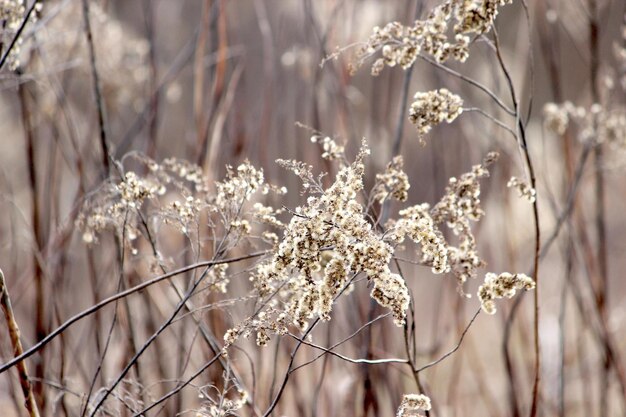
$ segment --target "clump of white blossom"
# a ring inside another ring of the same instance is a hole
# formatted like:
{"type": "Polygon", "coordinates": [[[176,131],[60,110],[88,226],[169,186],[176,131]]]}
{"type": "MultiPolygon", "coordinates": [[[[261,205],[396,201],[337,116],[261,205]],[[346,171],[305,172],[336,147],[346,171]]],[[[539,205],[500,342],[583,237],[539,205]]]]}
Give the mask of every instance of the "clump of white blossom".
{"type": "Polygon", "coordinates": [[[146,200],[150,200],[164,193],[164,189],[157,181],[139,176],[134,171],[128,171],[118,183],[105,185],[104,189],[96,195],[98,200],[79,214],[76,223],[82,233],[83,242],[92,243],[97,241],[97,235],[107,228],[112,227],[118,232],[120,236],[124,235],[129,242],[136,238],[136,231],[139,223],[138,214],[146,200]]]}
{"type": "Polygon", "coordinates": [[[404,239],[407,236],[421,247],[421,263],[432,266],[432,272],[436,274],[441,274],[450,270],[450,266],[448,262],[448,246],[442,234],[437,227],[430,214],[430,207],[428,203],[424,203],[410,207],[399,212],[400,217],[395,223],[388,237],[396,243],[401,243],[404,239]]]}
{"type": "Polygon", "coordinates": [[[235,169],[231,166],[227,166],[226,180],[220,182],[216,182],[216,189],[215,196],[210,199],[214,205],[214,209],[227,213],[231,216],[235,216],[240,209],[241,204],[245,201],[249,201],[253,193],[260,189],[264,183],[264,178],[263,171],[255,168],[246,160],[235,169]]]}
{"type": "Polygon", "coordinates": [[[491,152],[481,164],[473,166],[471,171],[460,176],[451,178],[443,196],[433,207],[426,203],[419,204],[400,211],[398,219],[389,221],[385,239],[396,245],[402,243],[407,236],[419,246],[422,264],[431,267],[433,273],[438,274],[450,272],[457,277],[460,292],[464,294],[463,287],[466,280],[477,277],[477,269],[485,265],[477,250],[476,241],[471,228],[471,222],[479,221],[484,214],[480,202],[481,189],[479,180],[489,175],[487,167],[497,159],[497,153],[491,152]],[[451,240],[446,241],[440,228],[444,226],[451,230],[457,243],[453,244],[451,240]]]}
{"type": "MultiPolygon", "coordinates": [[[[451,178],[445,194],[439,202],[432,207],[424,202],[401,210],[398,217],[387,222],[386,230],[376,231],[358,198],[363,188],[364,158],[370,151],[364,143],[354,162],[341,168],[331,186],[326,188],[313,175],[310,167],[296,161],[281,161],[282,165],[293,171],[306,182],[309,195],[305,204],[291,211],[292,217],[284,228],[284,234],[270,259],[260,262],[250,278],[258,297],[266,301],[278,294],[280,308],[270,307],[271,314],[235,325],[225,336],[225,342],[228,347],[241,336],[247,337],[256,331],[258,344],[265,345],[271,333],[283,334],[290,323],[304,331],[314,317],[329,321],[335,301],[340,294],[347,289],[356,275],[363,273],[371,283],[371,298],[390,310],[397,325],[403,325],[410,299],[404,279],[389,268],[396,247],[409,237],[418,247],[422,264],[430,266],[434,274],[452,272],[458,279],[460,288],[468,278],[476,276],[478,268],[485,264],[478,254],[470,222],[479,220],[484,213],[480,206],[480,179],[488,176],[487,167],[496,160],[498,154],[490,153],[481,164],[473,166],[471,171],[458,178],[451,178]],[[447,242],[440,228],[446,226],[452,231],[458,243],[447,242]]],[[[382,201],[392,195],[401,200],[405,199],[409,186],[408,179],[402,170],[401,158],[395,158],[378,178],[369,198],[382,201]]]]}
{"type": "Polygon", "coordinates": [[[306,328],[308,321],[316,315],[325,320],[329,320],[334,298],[349,281],[350,272],[364,273],[372,283],[371,296],[381,305],[391,310],[396,324],[402,325],[409,302],[408,291],[403,279],[397,274],[391,272],[389,265],[393,250],[372,227],[356,197],[363,187],[362,178],[364,171],[363,159],[370,151],[364,143],[355,162],[339,171],[333,184],[319,195],[309,197],[306,205],[297,208],[286,230],[277,252],[269,263],[260,265],[254,278],[255,285],[262,293],[266,293],[285,280],[289,282],[288,289],[287,312],[299,328],[306,328]],[[323,260],[323,252],[332,250],[331,260],[323,260]],[[317,278],[317,272],[321,272],[322,278],[317,278]]]}
{"type": "MultiPolygon", "coordinates": [[[[571,102],[566,102],[562,105],[558,105],[554,103],[546,103],[543,109],[544,125],[547,130],[562,136],[569,125],[570,115],[574,110],[578,113],[578,108],[575,108],[571,102]]],[[[584,117],[584,108],[579,110],[582,111],[584,117]]]]}
{"type": "Polygon", "coordinates": [[[544,125],[549,131],[562,136],[574,121],[577,128],[579,140],[584,143],[589,142],[596,144],[608,144],[615,149],[621,150],[626,149],[626,108],[618,106],[614,107],[604,106],[598,103],[592,104],[588,109],[578,106],[574,106],[571,102],[567,101],[561,104],[548,103],[543,107],[544,125]]]}
{"type": "Polygon", "coordinates": [[[401,202],[406,201],[410,185],[407,174],[403,170],[403,160],[402,156],[398,155],[388,164],[384,172],[376,175],[376,184],[371,192],[374,200],[375,200],[382,204],[386,200],[391,197],[401,202]]]}
{"type": "Polygon", "coordinates": [[[405,394],[399,407],[397,411],[396,417],[413,417],[423,415],[423,412],[431,410],[431,402],[429,397],[423,394],[405,394]]]}
{"type": "Polygon", "coordinates": [[[420,139],[431,130],[432,127],[445,121],[450,124],[453,121],[462,113],[463,107],[463,101],[459,96],[452,93],[443,87],[442,89],[416,93],[414,97],[414,101],[411,105],[409,111],[409,120],[416,126],[420,139]]]}
{"type": "Polygon", "coordinates": [[[199,397],[203,404],[199,410],[196,410],[195,417],[235,417],[239,415],[238,411],[244,407],[248,399],[248,393],[241,389],[237,389],[236,397],[231,399],[227,397],[228,393],[219,390],[213,386],[202,388],[199,397]],[[217,392],[212,396],[209,390],[217,392]]]}
{"type": "Polygon", "coordinates": [[[509,188],[514,188],[518,190],[519,196],[524,198],[531,203],[534,203],[536,200],[536,190],[530,186],[527,182],[520,179],[514,176],[509,179],[507,186],[509,188]]]}
{"type": "Polygon", "coordinates": [[[448,262],[453,273],[457,278],[460,285],[458,289],[462,290],[462,285],[470,278],[476,277],[478,268],[484,265],[484,262],[477,253],[476,241],[471,229],[470,222],[480,220],[484,214],[480,201],[481,188],[479,180],[490,175],[487,169],[498,157],[498,153],[492,152],[487,155],[482,164],[474,165],[471,171],[462,175],[458,178],[454,177],[450,178],[443,197],[431,210],[431,216],[436,224],[446,224],[452,231],[459,242],[457,246],[449,245],[448,250],[448,262]]]}
{"type": "Polygon", "coordinates": [[[440,62],[444,62],[451,58],[464,63],[469,55],[470,36],[476,36],[489,32],[498,13],[498,7],[512,2],[512,0],[448,0],[433,8],[425,19],[415,21],[412,26],[406,26],[398,22],[392,22],[382,27],[375,27],[372,34],[366,43],[357,52],[356,62],[352,66],[353,73],[369,57],[380,50],[382,57],[376,60],[371,69],[372,75],[378,75],[385,66],[393,67],[398,65],[407,70],[420,54],[430,55],[440,62]]]}
{"type": "Polygon", "coordinates": [[[335,140],[328,136],[324,136],[313,135],[311,138],[311,142],[320,144],[323,150],[322,157],[329,160],[340,159],[343,157],[345,148],[341,145],[338,145],[335,140]]]}
{"type": "Polygon", "coordinates": [[[207,274],[207,278],[205,281],[208,285],[210,291],[215,292],[226,293],[229,279],[226,272],[229,267],[230,266],[226,263],[222,264],[218,264],[211,267],[207,274]]]}
{"type": "Polygon", "coordinates": [[[572,102],[568,101],[561,104],[553,103],[545,103],[543,110],[544,126],[548,131],[558,135],[564,135],[572,120],[575,120],[580,123],[585,119],[588,113],[586,109],[579,106],[575,106],[572,102]]]}
{"type": "Polygon", "coordinates": [[[276,217],[283,213],[283,209],[275,209],[270,206],[266,206],[259,202],[255,202],[253,206],[253,215],[255,219],[262,223],[273,226],[277,228],[284,228],[285,224],[276,217]]]}
{"type": "Polygon", "coordinates": [[[223,355],[228,355],[228,348],[242,337],[247,339],[254,332],[256,336],[256,342],[258,346],[265,346],[270,339],[271,334],[283,335],[287,333],[289,323],[287,314],[271,306],[257,314],[242,321],[225,332],[224,337],[224,345],[222,351],[223,355]]]}
{"type": "Polygon", "coordinates": [[[485,276],[484,284],[479,287],[478,294],[481,304],[482,309],[488,314],[495,314],[496,311],[495,300],[502,298],[512,298],[518,290],[530,290],[535,288],[535,283],[531,278],[524,274],[513,274],[506,272],[498,275],[494,273],[487,273],[485,276]]]}
{"type": "Polygon", "coordinates": [[[599,143],[607,143],[612,147],[621,150],[626,150],[626,107],[617,107],[619,108],[605,109],[598,115],[597,135],[599,143]]]}
{"type": "Polygon", "coordinates": [[[317,178],[315,178],[312,172],[313,168],[312,166],[300,161],[292,160],[277,159],[276,163],[280,166],[292,172],[299,177],[302,183],[303,194],[313,191],[320,191],[320,185],[321,175],[317,178]]]}
{"type": "MultiPolygon", "coordinates": [[[[282,223],[275,218],[280,211],[266,208],[261,202],[247,204],[254,195],[265,194],[271,191],[276,194],[284,194],[287,190],[265,183],[263,172],[245,161],[236,168],[227,167],[226,178],[211,185],[200,167],[187,161],[170,158],[158,163],[140,154],[131,154],[126,158],[131,158],[143,165],[143,172],[127,170],[119,181],[106,183],[87,200],[76,221],[86,243],[95,243],[100,233],[107,229],[114,229],[126,243],[132,243],[141,232],[156,233],[159,224],[170,225],[185,235],[196,236],[201,233],[200,222],[205,220],[212,229],[221,224],[223,233],[233,245],[251,234],[253,223],[269,223],[278,228],[282,223]]],[[[131,247],[133,255],[138,251],[131,247]]]]}

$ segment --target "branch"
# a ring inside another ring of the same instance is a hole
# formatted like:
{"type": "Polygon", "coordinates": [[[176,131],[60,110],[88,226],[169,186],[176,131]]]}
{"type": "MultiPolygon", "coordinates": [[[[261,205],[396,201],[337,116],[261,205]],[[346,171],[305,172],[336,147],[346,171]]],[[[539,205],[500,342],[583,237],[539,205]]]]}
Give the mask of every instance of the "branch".
{"type": "Polygon", "coordinates": [[[38,343],[26,351],[0,367],[0,374],[37,352],[62,333],[68,328],[76,322],[92,314],[113,302],[140,291],[152,285],[189,271],[198,268],[241,261],[265,255],[267,251],[262,251],[243,256],[213,261],[205,261],[190,265],[159,276],[129,289],[109,297],[70,318],[38,343]]]}

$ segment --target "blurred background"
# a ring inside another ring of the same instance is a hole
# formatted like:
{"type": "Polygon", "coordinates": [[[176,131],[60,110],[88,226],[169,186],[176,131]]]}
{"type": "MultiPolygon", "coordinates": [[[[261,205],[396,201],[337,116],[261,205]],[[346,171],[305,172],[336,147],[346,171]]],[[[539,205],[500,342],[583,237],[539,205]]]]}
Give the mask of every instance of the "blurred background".
{"type": "MultiPolygon", "coordinates": [[[[465,112],[453,123],[435,127],[422,146],[407,116],[413,94],[444,87],[464,98],[465,108],[480,108],[515,130],[515,121],[485,92],[455,74],[461,73],[484,86],[508,107],[513,107],[508,84],[489,43],[477,39],[465,64],[449,61],[444,70],[419,58],[411,69],[385,68],[379,77],[371,77],[369,61],[352,76],[348,70],[360,43],[368,40],[373,28],[394,21],[410,24],[440,2],[423,0],[111,0],[89,2],[89,16],[102,97],[105,133],[115,159],[136,151],[158,161],[175,156],[199,165],[210,180],[217,180],[246,159],[263,169],[268,182],[290,189],[286,197],[267,197],[276,207],[303,205],[299,179],[274,163],[277,158],[302,160],[332,178],[338,168],[325,161],[304,125],[333,137],[353,157],[364,137],[372,149],[366,168],[366,190],[398,150],[411,183],[407,204],[393,203],[391,210],[422,202],[437,203],[450,177],[467,172],[491,150],[502,155],[482,184],[485,217],[474,229],[486,271],[532,272],[534,241],[532,206],[506,185],[510,177],[529,178],[521,151],[512,134],[477,112],[465,112]]],[[[626,267],[624,149],[618,144],[600,144],[605,152],[585,156],[584,126],[573,124],[561,135],[546,130],[541,113],[545,103],[569,101],[588,110],[596,102],[608,113],[624,114],[626,79],[626,4],[620,0],[517,0],[501,8],[495,23],[506,63],[525,119],[529,152],[534,162],[543,242],[547,241],[567,210],[559,235],[541,259],[539,285],[542,380],[538,416],[626,416],[626,303],[626,286],[620,272],[626,267]],[[590,39],[597,28],[597,46],[590,39]],[[575,199],[568,198],[575,183],[575,199]]],[[[151,250],[143,241],[124,265],[124,279],[118,279],[119,260],[113,233],[103,234],[98,244],[86,245],[74,224],[81,207],[105,179],[94,83],[81,0],[46,0],[37,20],[25,27],[17,71],[0,70],[0,259],[25,347],[30,347],[74,314],[119,291],[155,276],[145,259],[151,250]]],[[[27,361],[42,415],[80,415],[90,392],[93,400],[115,379],[139,346],[166,320],[178,301],[171,287],[161,283],[80,321],[27,361]]],[[[455,354],[421,374],[424,388],[433,401],[433,416],[516,416],[529,414],[533,374],[532,294],[499,303],[496,316],[479,315],[455,354]]],[[[394,415],[403,393],[417,392],[412,376],[400,365],[361,366],[328,355],[292,374],[274,416],[394,415]]],[[[212,356],[211,345],[200,337],[197,322],[182,317],[142,357],[111,400],[110,415],[132,415],[122,403],[146,407],[198,371],[212,356]]],[[[477,299],[459,297],[453,276],[434,276],[429,269],[405,263],[402,270],[414,297],[419,364],[427,364],[451,350],[479,306],[477,299]]],[[[254,389],[254,406],[238,410],[239,415],[262,415],[289,360],[294,340],[275,338],[265,349],[244,343],[231,359],[238,378],[254,389]]],[[[331,322],[315,329],[312,338],[325,347],[348,336],[384,309],[371,307],[365,284],[338,302],[331,322]]],[[[338,350],[349,357],[404,357],[403,333],[387,319],[364,330],[338,350]]],[[[199,374],[192,384],[145,415],[189,415],[202,407],[201,387],[214,384],[223,390],[222,369],[215,364],[199,374]]],[[[223,332],[247,313],[221,311],[214,295],[198,295],[195,304],[210,306],[196,314],[221,343],[223,332]]],[[[5,416],[24,415],[23,400],[15,368],[0,374],[0,409],[5,416]]],[[[190,263],[188,242],[170,230],[161,238],[173,268],[190,263]]],[[[245,295],[248,264],[232,269],[233,290],[245,295]]],[[[13,356],[4,321],[0,329],[0,354],[3,364],[13,356]]],[[[304,364],[320,351],[304,346],[296,359],[304,364]]],[[[475,294],[483,276],[467,285],[467,293],[475,294]]],[[[183,289],[189,277],[182,276],[172,281],[183,289]]],[[[233,248],[232,255],[250,252],[251,247],[233,248]]]]}

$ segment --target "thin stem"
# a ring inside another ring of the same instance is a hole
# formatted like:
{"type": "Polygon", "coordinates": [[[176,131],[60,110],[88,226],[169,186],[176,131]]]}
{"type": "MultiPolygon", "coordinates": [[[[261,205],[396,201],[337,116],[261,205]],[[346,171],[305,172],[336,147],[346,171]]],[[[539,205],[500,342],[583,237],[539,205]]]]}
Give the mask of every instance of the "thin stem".
{"type": "MultiPolygon", "coordinates": [[[[14,355],[17,358],[23,355],[23,350],[20,338],[20,331],[13,312],[8,290],[2,270],[0,270],[0,303],[6,319],[14,355]]],[[[34,396],[29,378],[26,364],[24,360],[19,360],[17,363],[18,372],[20,383],[25,399],[24,405],[27,410],[30,417],[39,417],[39,410],[34,396]]]]}
{"type": "MultiPolygon", "coordinates": [[[[29,106],[26,84],[22,82],[18,87],[18,93],[22,120],[26,142],[26,148],[31,207],[31,226],[34,239],[32,251],[33,277],[35,292],[34,312],[35,322],[35,333],[36,341],[40,341],[46,334],[47,317],[45,313],[46,299],[44,295],[45,289],[44,271],[42,266],[45,262],[41,260],[41,255],[44,244],[42,213],[41,207],[42,203],[38,190],[43,187],[39,185],[37,173],[36,134],[34,115],[29,106]]],[[[45,411],[46,407],[46,399],[43,385],[37,384],[34,388],[36,398],[41,409],[45,411]]],[[[34,376],[43,379],[46,372],[46,358],[42,355],[35,365],[34,376]]]]}
{"type": "MultiPolygon", "coordinates": [[[[603,145],[599,143],[594,149],[595,211],[595,227],[598,241],[596,254],[599,270],[599,287],[596,291],[597,304],[601,320],[608,321],[608,315],[606,304],[608,293],[608,270],[607,247],[605,185],[603,166],[603,145]]],[[[590,60],[590,85],[593,104],[601,102],[597,84],[600,59],[599,39],[600,35],[600,29],[598,19],[597,0],[588,0],[589,15],[588,17],[590,60]]],[[[607,415],[608,409],[610,358],[608,346],[604,346],[604,357],[600,380],[600,408],[599,412],[601,416],[607,415]]],[[[594,130],[596,130],[596,123],[594,119],[594,130]]]]}
{"type": "Polygon", "coordinates": [[[177,394],[205,371],[217,360],[222,356],[221,351],[211,359],[185,381],[174,389],[164,395],[149,406],[134,414],[133,413],[133,417],[143,416],[149,411],[173,396],[177,394]]]}
{"type": "MultiPolygon", "coordinates": [[[[296,355],[303,343],[303,341],[299,341],[290,356],[290,359],[287,370],[277,393],[267,410],[263,415],[263,417],[267,417],[271,415],[283,394],[290,376],[294,370],[293,365],[296,355]]],[[[307,337],[321,320],[318,316],[311,324],[307,330],[303,334],[301,339],[305,340],[307,337]]],[[[333,301],[342,295],[345,291],[351,285],[358,274],[354,274],[353,276],[339,292],[335,297],[333,301]]]]}
{"type": "Polygon", "coordinates": [[[515,138],[517,138],[517,134],[514,130],[509,127],[504,123],[498,119],[483,110],[479,108],[463,108],[463,112],[474,112],[479,114],[491,121],[498,126],[510,133],[515,138]]]}
{"type": "Polygon", "coordinates": [[[425,370],[438,364],[446,359],[453,354],[460,348],[463,341],[470,328],[482,310],[479,308],[474,315],[463,331],[456,345],[452,349],[436,360],[429,363],[418,368],[415,368],[414,371],[415,373],[419,373],[425,370]]]}
{"type": "Polygon", "coordinates": [[[331,355],[339,358],[347,362],[355,364],[364,364],[373,365],[395,363],[400,363],[404,364],[409,363],[407,359],[392,358],[376,359],[362,359],[364,358],[354,359],[338,353],[328,348],[309,342],[304,339],[297,336],[291,333],[288,333],[289,336],[298,341],[306,345],[323,351],[331,355]]]}
{"type": "MultiPolygon", "coordinates": [[[[332,350],[341,345],[352,339],[364,329],[370,326],[375,322],[390,315],[390,313],[386,313],[388,314],[381,315],[369,321],[363,325],[353,333],[349,336],[327,348],[320,347],[316,345],[312,345],[312,346],[325,351],[325,353],[319,355],[312,359],[292,369],[291,372],[294,372],[299,369],[303,367],[307,366],[316,361],[320,358],[327,355],[326,353],[333,353],[332,350]]],[[[303,343],[308,344],[307,341],[303,343]]]]}
{"type": "MultiPolygon", "coordinates": [[[[404,75],[402,91],[402,97],[400,103],[400,109],[398,113],[398,117],[392,150],[392,156],[400,155],[404,126],[406,118],[405,110],[407,106],[409,90],[414,65],[410,65],[412,66],[406,70],[404,75]]],[[[420,0],[417,0],[415,8],[414,19],[417,19],[421,14],[424,2],[420,0]]]]}
{"type": "Polygon", "coordinates": [[[516,112],[508,107],[499,97],[485,86],[477,81],[462,74],[428,57],[426,57],[420,54],[418,57],[419,58],[451,75],[460,79],[477,88],[485,93],[504,111],[511,116],[515,116],[516,112]]]}
{"type": "MultiPolygon", "coordinates": [[[[538,209],[538,199],[533,200],[533,211],[535,231],[535,242],[533,274],[532,275],[536,285],[534,293],[534,324],[533,328],[534,336],[534,347],[535,359],[534,370],[535,376],[533,384],[531,409],[530,413],[530,417],[535,417],[537,413],[537,407],[541,368],[540,359],[539,318],[539,267],[541,243],[540,223],[538,209]]],[[[493,27],[494,39],[494,44],[497,58],[508,85],[515,111],[516,122],[519,134],[518,137],[520,148],[524,156],[530,179],[530,186],[536,190],[536,181],[535,172],[528,148],[525,127],[520,117],[519,103],[516,95],[516,91],[510,74],[502,56],[497,31],[493,27]]]]}
{"type": "Polygon", "coordinates": [[[89,54],[89,59],[95,97],[98,119],[99,134],[102,157],[102,163],[105,169],[104,174],[104,179],[111,175],[111,162],[114,163],[107,138],[105,126],[105,106],[101,91],[99,76],[96,65],[96,59],[92,31],[89,16],[89,4],[88,0],[82,0],[82,11],[89,54]]]}
{"type": "Polygon", "coordinates": [[[186,266],[154,278],[150,280],[109,297],[70,318],[38,343],[26,351],[0,367],[0,374],[17,364],[24,359],[29,357],[40,350],[75,323],[80,320],[94,313],[109,304],[123,298],[140,291],[152,285],[189,271],[199,268],[221,264],[231,263],[249,259],[265,255],[266,251],[252,253],[240,257],[211,261],[206,261],[186,266]]]}
{"type": "Polygon", "coordinates": [[[197,288],[207,275],[210,269],[214,265],[210,265],[205,268],[203,272],[186,294],[184,298],[180,301],[170,316],[155,333],[153,333],[150,337],[134,355],[124,368],[118,377],[105,392],[94,407],[90,415],[92,417],[96,415],[99,409],[104,403],[109,396],[130,370],[136,363],[140,357],[148,348],[170,325],[177,315],[183,308],[186,302],[194,293],[197,288]]]}

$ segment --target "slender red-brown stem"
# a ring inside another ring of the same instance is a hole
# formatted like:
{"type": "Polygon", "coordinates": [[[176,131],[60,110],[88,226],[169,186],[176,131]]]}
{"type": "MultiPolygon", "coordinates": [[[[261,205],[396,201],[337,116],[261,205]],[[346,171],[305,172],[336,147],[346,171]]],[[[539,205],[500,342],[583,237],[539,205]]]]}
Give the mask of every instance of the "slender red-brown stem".
{"type": "MultiPolygon", "coordinates": [[[[38,183],[37,170],[38,163],[35,152],[35,129],[29,103],[28,91],[25,83],[20,83],[18,88],[22,117],[26,139],[26,146],[28,177],[30,187],[31,207],[31,222],[33,237],[32,252],[33,278],[35,289],[34,307],[35,311],[35,336],[37,341],[41,341],[47,333],[46,326],[44,287],[44,272],[41,265],[40,255],[44,244],[43,242],[40,207],[40,200],[38,192],[40,187],[38,183]]],[[[46,370],[46,357],[42,355],[35,363],[35,377],[43,380],[46,370]]],[[[34,388],[35,396],[41,409],[45,411],[45,396],[43,384],[36,384],[34,388]]]]}
{"type": "MultiPolygon", "coordinates": [[[[23,355],[23,350],[20,338],[20,331],[14,315],[8,290],[2,270],[0,270],[0,303],[6,319],[14,355],[16,357],[23,355]]],[[[21,387],[25,398],[25,406],[30,417],[39,417],[39,412],[28,374],[27,367],[24,360],[20,360],[17,364],[17,368],[21,387]]]]}

